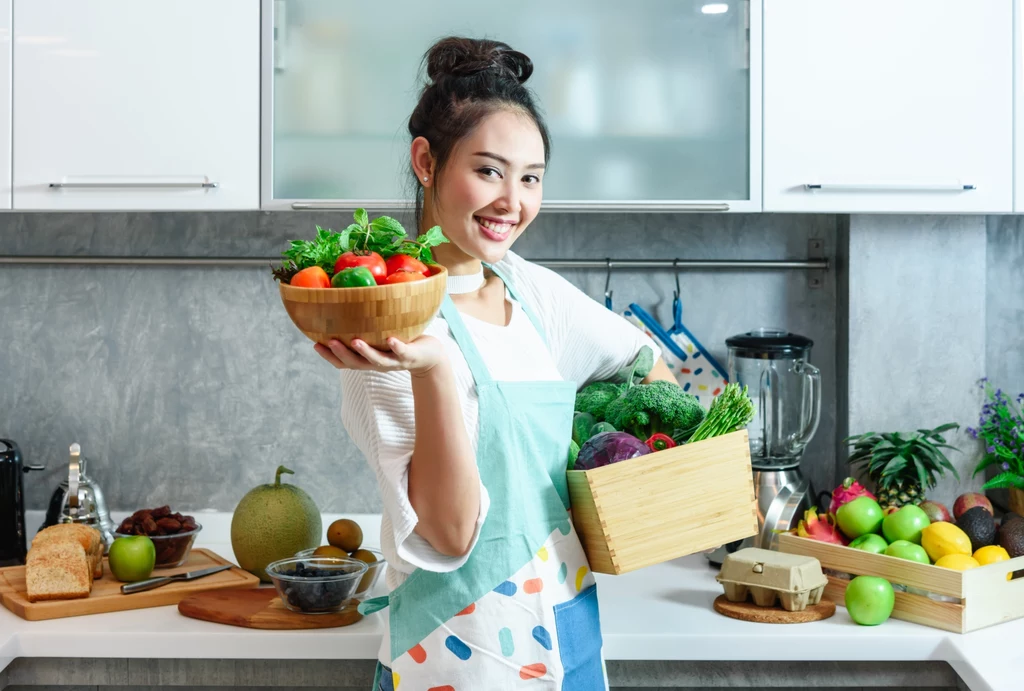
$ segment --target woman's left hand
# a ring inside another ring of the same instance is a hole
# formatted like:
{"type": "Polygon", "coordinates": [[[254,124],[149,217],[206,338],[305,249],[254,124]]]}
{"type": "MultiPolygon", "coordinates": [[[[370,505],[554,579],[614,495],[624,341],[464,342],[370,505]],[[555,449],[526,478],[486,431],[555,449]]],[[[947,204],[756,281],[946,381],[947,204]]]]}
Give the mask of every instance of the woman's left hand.
{"type": "Polygon", "coordinates": [[[407,370],[414,376],[420,376],[428,372],[446,357],[443,346],[439,340],[431,336],[422,336],[406,344],[396,338],[388,339],[390,352],[376,349],[360,339],[354,339],[349,347],[344,345],[341,341],[334,339],[329,342],[329,347],[316,343],[314,348],[318,354],[338,369],[368,370],[382,372],[407,370]]]}

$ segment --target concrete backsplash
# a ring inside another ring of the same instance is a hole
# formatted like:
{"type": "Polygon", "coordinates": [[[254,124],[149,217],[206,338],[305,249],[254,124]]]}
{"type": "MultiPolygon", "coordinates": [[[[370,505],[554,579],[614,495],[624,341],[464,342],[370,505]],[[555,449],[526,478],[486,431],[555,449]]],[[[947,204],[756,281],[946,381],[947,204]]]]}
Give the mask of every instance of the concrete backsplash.
{"type": "MultiPolygon", "coordinates": [[[[268,269],[77,266],[0,266],[0,319],[5,337],[0,353],[0,434],[18,441],[28,461],[47,464],[47,472],[26,476],[29,508],[41,509],[66,470],[68,445],[78,441],[112,508],[125,510],[168,503],[177,509],[230,511],[248,488],[272,480],[276,466],[283,463],[297,472],[290,479],[309,491],[323,511],[374,512],[380,509],[375,478],[339,423],[339,379],[287,319],[268,269]]],[[[246,213],[0,214],[0,254],[170,255],[276,257],[290,238],[310,237],[316,224],[340,229],[349,216],[335,213],[253,212],[246,213]]],[[[824,215],[624,215],[551,214],[540,217],[514,248],[527,258],[805,258],[809,238],[823,239],[827,256],[835,256],[836,217],[824,215]]],[[[818,489],[829,489],[835,477],[837,291],[834,271],[825,275],[822,288],[810,289],[803,271],[687,271],[680,272],[685,324],[717,356],[725,359],[724,338],[758,326],[779,326],[814,339],[813,362],[822,369],[824,397],[821,425],[803,465],[818,489]]],[[[611,282],[617,311],[636,301],[669,324],[674,283],[672,272],[617,272],[611,282]]],[[[563,272],[594,299],[603,299],[606,274],[603,270],[563,272]]]]}

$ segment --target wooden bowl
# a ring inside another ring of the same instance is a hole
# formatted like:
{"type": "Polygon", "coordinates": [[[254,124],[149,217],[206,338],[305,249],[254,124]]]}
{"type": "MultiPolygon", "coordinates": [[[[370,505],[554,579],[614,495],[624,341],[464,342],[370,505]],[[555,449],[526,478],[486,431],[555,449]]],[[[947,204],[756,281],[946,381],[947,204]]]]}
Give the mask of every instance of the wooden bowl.
{"type": "Polygon", "coordinates": [[[437,313],[446,294],[447,269],[437,264],[437,271],[421,281],[364,287],[332,288],[302,288],[279,283],[280,294],[288,315],[299,330],[314,342],[325,344],[334,337],[347,345],[356,337],[375,347],[385,350],[387,338],[396,337],[406,343],[420,336],[437,313]]]}

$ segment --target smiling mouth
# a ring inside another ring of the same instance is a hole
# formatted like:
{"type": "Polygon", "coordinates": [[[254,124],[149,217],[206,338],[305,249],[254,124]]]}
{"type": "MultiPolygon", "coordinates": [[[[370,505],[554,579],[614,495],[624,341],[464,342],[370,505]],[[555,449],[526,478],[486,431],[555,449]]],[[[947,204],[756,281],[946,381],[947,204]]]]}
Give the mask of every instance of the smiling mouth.
{"type": "Polygon", "coordinates": [[[509,222],[499,222],[474,216],[474,219],[478,224],[483,234],[490,239],[497,241],[503,240],[507,238],[517,224],[509,222]]]}

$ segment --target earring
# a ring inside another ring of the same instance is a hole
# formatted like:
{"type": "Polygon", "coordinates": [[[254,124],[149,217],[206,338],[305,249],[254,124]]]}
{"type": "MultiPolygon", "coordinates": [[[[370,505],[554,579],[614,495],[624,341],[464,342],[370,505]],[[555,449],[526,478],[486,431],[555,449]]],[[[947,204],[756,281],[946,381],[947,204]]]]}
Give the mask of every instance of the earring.
{"type": "Polygon", "coordinates": [[[424,182],[428,181],[428,177],[426,175],[423,179],[424,182]]]}

